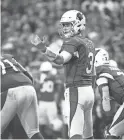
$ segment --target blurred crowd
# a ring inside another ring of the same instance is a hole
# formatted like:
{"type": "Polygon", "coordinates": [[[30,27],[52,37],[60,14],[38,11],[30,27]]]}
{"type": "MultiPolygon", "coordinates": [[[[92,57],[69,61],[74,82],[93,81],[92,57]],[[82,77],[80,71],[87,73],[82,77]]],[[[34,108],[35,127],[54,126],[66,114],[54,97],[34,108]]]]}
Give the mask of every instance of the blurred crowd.
{"type": "MultiPolygon", "coordinates": [[[[111,59],[115,60],[120,68],[124,69],[124,1],[122,0],[62,0],[2,0],[1,3],[1,50],[7,53],[13,54],[18,61],[25,67],[27,68],[34,78],[37,83],[39,79],[38,72],[41,64],[45,61],[47,61],[47,58],[33,46],[31,45],[30,41],[34,34],[38,34],[41,38],[45,35],[48,37],[49,47],[52,47],[54,51],[58,52],[61,48],[62,40],[58,33],[59,25],[59,21],[62,14],[67,10],[74,9],[82,11],[86,17],[86,27],[87,25],[86,33],[86,37],[90,38],[94,43],[95,47],[103,47],[108,50],[111,59]]],[[[110,124],[112,116],[118,107],[119,106],[115,105],[115,109],[113,109],[113,114],[106,116],[102,110],[101,106],[100,97],[97,90],[96,88],[96,101],[94,107],[94,134],[95,138],[103,138],[103,130],[107,124],[110,124]]],[[[59,75],[59,78],[63,83],[64,79],[63,72],[63,68],[56,65],[52,64],[57,71],[57,75],[59,75]]]]}

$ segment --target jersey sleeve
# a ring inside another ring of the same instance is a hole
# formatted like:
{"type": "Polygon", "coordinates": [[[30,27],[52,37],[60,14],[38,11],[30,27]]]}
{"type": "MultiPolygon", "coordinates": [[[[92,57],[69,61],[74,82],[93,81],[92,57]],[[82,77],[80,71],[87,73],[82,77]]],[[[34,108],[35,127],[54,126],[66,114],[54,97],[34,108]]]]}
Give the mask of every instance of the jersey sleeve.
{"type": "Polygon", "coordinates": [[[111,74],[107,73],[103,73],[98,76],[101,77],[102,77],[114,80],[114,78],[111,74]]]}
{"type": "Polygon", "coordinates": [[[99,78],[103,78],[101,77],[114,80],[114,78],[111,73],[108,67],[102,66],[100,66],[96,68],[97,80],[99,78]]]}
{"type": "Polygon", "coordinates": [[[108,84],[108,79],[104,77],[100,77],[100,78],[96,80],[96,83],[99,87],[101,85],[108,84]]]}

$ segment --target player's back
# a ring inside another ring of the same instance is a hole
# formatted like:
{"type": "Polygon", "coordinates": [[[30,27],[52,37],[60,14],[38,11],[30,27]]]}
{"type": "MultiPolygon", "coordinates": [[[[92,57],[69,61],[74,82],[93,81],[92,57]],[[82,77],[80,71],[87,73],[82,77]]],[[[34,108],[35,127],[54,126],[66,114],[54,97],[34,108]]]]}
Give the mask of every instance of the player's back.
{"type": "Polygon", "coordinates": [[[29,76],[29,75],[30,74],[26,75],[28,72],[14,59],[12,55],[6,54],[7,55],[3,55],[1,58],[0,66],[1,68],[1,90],[2,92],[8,90],[10,88],[11,88],[24,85],[32,85],[32,81],[29,76]]]}
{"type": "Polygon", "coordinates": [[[101,65],[103,66],[98,66],[96,69],[97,79],[100,77],[104,77],[108,79],[108,83],[110,92],[110,96],[112,96],[119,104],[123,104],[122,103],[124,100],[124,72],[121,70],[119,68],[107,65],[101,65]]]}
{"type": "Polygon", "coordinates": [[[93,66],[94,60],[95,50],[93,44],[89,39],[81,37],[82,36],[77,36],[73,37],[63,43],[62,50],[60,52],[64,50],[72,54],[72,57],[70,61],[64,65],[65,67],[66,86],[74,86],[78,87],[79,86],[92,84],[92,77],[94,74],[94,64],[93,66]]]}

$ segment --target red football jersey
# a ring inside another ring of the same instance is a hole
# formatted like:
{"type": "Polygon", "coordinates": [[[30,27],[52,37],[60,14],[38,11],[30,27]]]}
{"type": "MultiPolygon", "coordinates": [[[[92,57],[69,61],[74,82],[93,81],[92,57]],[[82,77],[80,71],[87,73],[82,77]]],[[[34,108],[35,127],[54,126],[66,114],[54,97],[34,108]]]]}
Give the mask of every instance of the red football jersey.
{"type": "Polygon", "coordinates": [[[102,66],[98,66],[96,69],[96,73],[97,75],[96,79],[97,81],[100,77],[104,77],[108,79],[108,83],[110,96],[114,98],[119,104],[122,104],[124,100],[124,72],[118,68],[107,65],[101,65],[102,66]]]}
{"type": "Polygon", "coordinates": [[[57,76],[51,74],[51,73],[47,73],[49,74],[46,74],[46,77],[42,83],[39,83],[39,85],[37,85],[37,90],[36,88],[38,96],[38,100],[43,101],[48,101],[46,102],[53,101],[55,100],[55,94],[59,94],[60,91],[61,93],[60,89],[61,91],[61,86],[62,82],[57,78],[57,76]]]}
{"type": "Polygon", "coordinates": [[[68,52],[73,55],[70,61],[64,64],[65,68],[66,86],[68,87],[72,86],[76,87],[84,85],[91,85],[92,83],[92,77],[94,74],[94,67],[95,49],[93,43],[89,39],[78,36],[74,37],[73,37],[68,40],[64,41],[62,48],[60,52],[60,54],[63,50],[68,52]]]}
{"type": "Polygon", "coordinates": [[[27,85],[32,85],[32,78],[28,72],[12,57],[14,56],[8,55],[3,55],[1,59],[0,65],[1,69],[1,92],[3,92],[9,89],[9,88],[13,88],[18,86],[27,85]]]}

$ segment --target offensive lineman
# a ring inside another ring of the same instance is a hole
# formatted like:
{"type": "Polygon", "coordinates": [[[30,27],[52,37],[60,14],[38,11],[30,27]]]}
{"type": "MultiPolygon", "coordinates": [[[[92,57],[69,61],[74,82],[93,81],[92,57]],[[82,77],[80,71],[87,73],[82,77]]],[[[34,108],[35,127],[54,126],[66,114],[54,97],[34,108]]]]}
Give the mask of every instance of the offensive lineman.
{"type": "MultiPolygon", "coordinates": [[[[48,48],[46,50],[46,47],[40,49],[43,53],[43,50],[51,62],[52,61],[57,64],[62,65],[64,66],[65,72],[66,81],[65,84],[66,88],[65,93],[65,100],[67,104],[65,109],[67,110],[68,128],[68,134],[70,139],[80,139],[85,138],[89,139],[93,138],[93,129],[92,110],[94,102],[94,93],[92,87],[92,78],[94,74],[94,64],[95,50],[92,41],[84,37],[83,38],[82,32],[84,32],[85,28],[85,16],[80,12],[76,10],[72,10],[65,12],[62,16],[60,21],[62,28],[60,31],[62,37],[63,37],[64,41],[61,49],[59,53],[59,54],[54,53],[53,51],[48,48]]],[[[35,46],[40,47],[40,43],[45,43],[45,40],[41,40],[36,36],[32,42],[35,46]]]]}
{"type": "Polygon", "coordinates": [[[1,123],[0,121],[1,127],[1,133],[3,132],[15,115],[17,114],[26,133],[29,138],[36,139],[43,139],[43,138],[39,131],[38,113],[37,110],[37,99],[35,90],[33,86],[33,80],[29,73],[14,59],[12,55],[6,54],[4,54],[1,58],[0,66],[1,68],[1,91],[3,95],[5,91],[8,91],[7,94],[6,100],[2,109],[0,112],[1,118],[1,123]]]}
{"type": "Polygon", "coordinates": [[[107,136],[104,136],[108,139],[116,139],[120,138],[120,136],[124,135],[124,72],[115,66],[112,66],[110,62],[109,61],[109,55],[107,51],[103,49],[99,48],[97,48],[96,51],[95,61],[96,71],[97,78],[96,79],[96,83],[99,89],[99,91],[102,96],[102,102],[103,110],[107,112],[108,111],[110,111],[112,107],[111,104],[111,100],[115,100],[120,106],[115,115],[113,119],[112,123],[108,129],[105,135],[107,136]]]}

